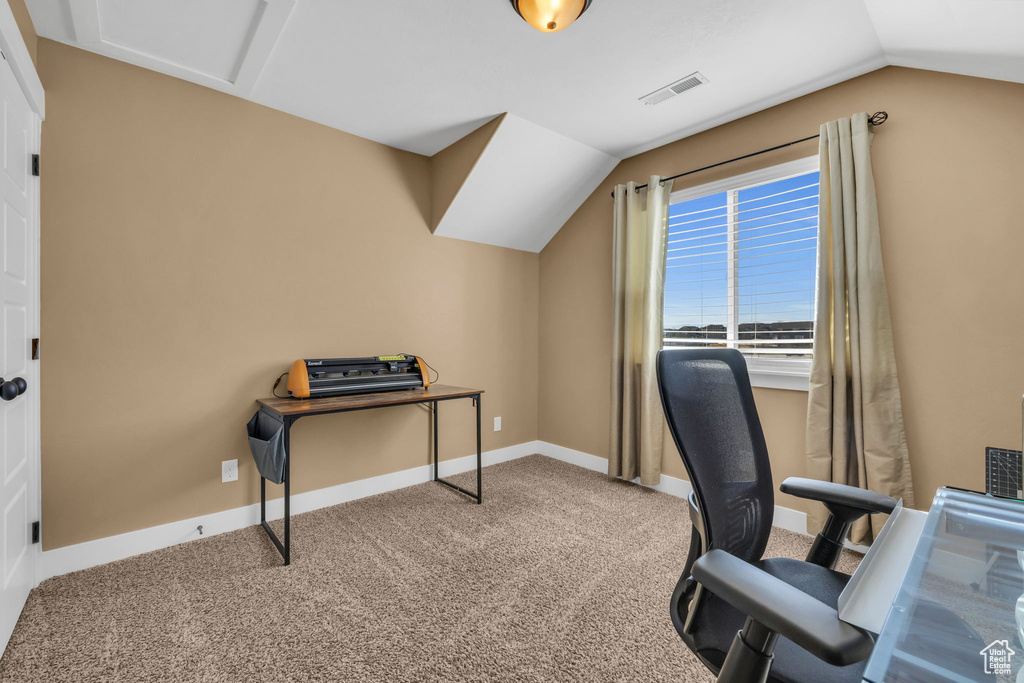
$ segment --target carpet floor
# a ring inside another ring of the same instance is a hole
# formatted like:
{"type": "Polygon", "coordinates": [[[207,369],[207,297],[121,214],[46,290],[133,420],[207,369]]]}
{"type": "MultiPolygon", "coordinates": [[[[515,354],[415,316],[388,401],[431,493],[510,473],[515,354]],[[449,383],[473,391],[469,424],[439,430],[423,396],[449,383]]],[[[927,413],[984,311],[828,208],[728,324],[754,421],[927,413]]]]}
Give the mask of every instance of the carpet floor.
{"type": "MultiPolygon", "coordinates": [[[[342,681],[713,681],[678,638],[668,616],[668,601],[685,559],[689,533],[686,501],[541,456],[532,456],[485,469],[485,504],[479,507],[445,486],[425,484],[300,515],[293,519],[293,564],[287,568],[259,526],[223,534],[45,581],[32,593],[0,665],[0,680],[24,682],[89,681],[331,682],[342,681]]],[[[809,538],[776,529],[766,556],[802,557],[809,548],[809,538]]],[[[858,558],[846,552],[840,569],[851,572],[858,558]]]]}

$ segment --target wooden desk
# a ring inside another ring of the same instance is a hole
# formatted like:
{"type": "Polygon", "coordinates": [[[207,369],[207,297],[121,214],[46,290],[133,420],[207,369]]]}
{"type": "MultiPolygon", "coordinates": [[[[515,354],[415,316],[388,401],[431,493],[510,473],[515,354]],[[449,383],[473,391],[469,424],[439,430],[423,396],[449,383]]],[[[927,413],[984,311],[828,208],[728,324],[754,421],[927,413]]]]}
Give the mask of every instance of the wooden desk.
{"type": "Polygon", "coordinates": [[[261,524],[283,557],[285,566],[290,564],[290,428],[295,421],[305,416],[329,414],[393,406],[420,404],[430,405],[433,423],[433,479],[474,499],[478,504],[482,503],[481,442],[481,397],[483,390],[432,384],[429,388],[308,399],[276,398],[259,399],[260,410],[267,412],[283,422],[285,455],[284,476],[284,538],[282,543],[266,521],[266,479],[261,476],[261,524]],[[469,491],[438,477],[438,402],[471,397],[476,408],[476,436],[477,452],[476,467],[477,481],[476,492],[469,491]]]}

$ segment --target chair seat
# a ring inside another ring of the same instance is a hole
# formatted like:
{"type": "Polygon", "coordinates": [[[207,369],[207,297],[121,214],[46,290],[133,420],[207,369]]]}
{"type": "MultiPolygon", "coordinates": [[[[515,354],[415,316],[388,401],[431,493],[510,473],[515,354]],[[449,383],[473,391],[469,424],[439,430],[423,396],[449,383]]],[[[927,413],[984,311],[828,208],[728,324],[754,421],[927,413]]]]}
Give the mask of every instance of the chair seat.
{"type": "MultiPolygon", "coordinates": [[[[681,626],[686,620],[687,600],[679,600],[672,606],[674,621],[686,645],[697,654],[712,671],[718,672],[737,633],[745,623],[745,615],[713,594],[705,592],[694,626],[689,634],[681,634],[681,626]]],[[[866,661],[839,668],[823,662],[784,637],[779,637],[774,652],[775,658],[768,681],[775,683],[805,683],[823,681],[830,683],[861,683],[866,661]]],[[[757,567],[834,608],[850,576],[806,562],[787,558],[772,558],[753,563],[757,567]]]]}

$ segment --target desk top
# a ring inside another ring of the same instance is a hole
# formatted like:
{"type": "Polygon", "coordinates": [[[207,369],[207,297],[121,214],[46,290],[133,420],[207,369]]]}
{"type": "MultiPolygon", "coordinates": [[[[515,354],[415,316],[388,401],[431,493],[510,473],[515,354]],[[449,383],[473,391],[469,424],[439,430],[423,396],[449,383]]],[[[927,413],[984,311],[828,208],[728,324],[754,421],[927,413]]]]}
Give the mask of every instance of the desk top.
{"type": "Polygon", "coordinates": [[[285,417],[297,417],[389,406],[414,404],[422,402],[476,396],[482,394],[484,390],[442,385],[432,385],[425,389],[421,388],[415,389],[306,399],[280,398],[275,397],[259,399],[258,403],[272,412],[285,417]]]}
{"type": "Polygon", "coordinates": [[[998,498],[951,488],[941,488],[935,497],[910,564],[865,671],[864,681],[871,683],[915,681],[974,681],[998,683],[1024,680],[1020,673],[1024,659],[1017,642],[1018,629],[1024,635],[1024,600],[1017,606],[1024,590],[1024,502],[998,498]]]}

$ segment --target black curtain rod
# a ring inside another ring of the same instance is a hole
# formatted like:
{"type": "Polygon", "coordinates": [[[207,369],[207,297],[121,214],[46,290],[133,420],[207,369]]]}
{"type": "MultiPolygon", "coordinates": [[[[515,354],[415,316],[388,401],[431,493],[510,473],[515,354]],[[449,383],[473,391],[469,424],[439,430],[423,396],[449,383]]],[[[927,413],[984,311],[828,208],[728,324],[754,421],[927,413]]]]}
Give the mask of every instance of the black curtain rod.
{"type": "MultiPolygon", "coordinates": [[[[690,171],[661,179],[664,180],[672,180],[749,158],[815,139],[820,137],[820,133],[811,136],[772,147],[690,171]]],[[[868,123],[874,126],[880,126],[887,120],[888,114],[884,111],[877,111],[868,118],[868,123]]],[[[649,187],[647,183],[636,186],[635,191],[639,192],[643,188],[649,187]]],[[[611,194],[614,198],[614,190],[611,194]]]]}

